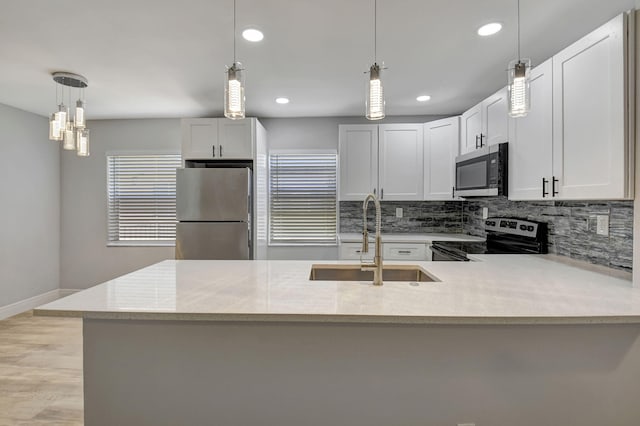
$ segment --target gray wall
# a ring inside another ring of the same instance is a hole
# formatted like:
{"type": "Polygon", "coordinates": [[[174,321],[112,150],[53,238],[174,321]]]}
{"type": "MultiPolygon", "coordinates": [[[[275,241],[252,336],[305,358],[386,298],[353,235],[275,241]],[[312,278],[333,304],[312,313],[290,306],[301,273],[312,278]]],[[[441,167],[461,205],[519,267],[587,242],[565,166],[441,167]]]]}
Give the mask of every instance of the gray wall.
{"type": "Polygon", "coordinates": [[[148,119],[146,120],[102,120],[89,122],[88,126],[91,130],[91,157],[82,159],[70,152],[63,152],[61,161],[62,167],[61,189],[62,193],[61,262],[60,288],[83,289],[157,262],[174,257],[174,247],[107,247],[106,151],[142,151],[151,152],[156,150],[180,152],[180,119],[148,119]]]}
{"type": "Polygon", "coordinates": [[[0,104],[0,197],[2,204],[0,211],[0,222],[2,226],[0,233],[0,307],[59,288],[60,226],[60,144],[48,140],[48,119],[43,117],[0,104]]]}
{"type": "MultiPolygon", "coordinates": [[[[371,122],[362,117],[337,117],[315,118],[271,118],[259,119],[268,132],[268,150],[287,149],[333,149],[337,151],[339,134],[338,129],[339,124],[374,124],[397,123],[423,123],[442,118],[442,116],[392,116],[379,121],[371,122]]],[[[276,247],[270,246],[268,250],[268,259],[295,259],[299,260],[310,259],[337,259],[338,253],[337,247],[276,247]]]]}

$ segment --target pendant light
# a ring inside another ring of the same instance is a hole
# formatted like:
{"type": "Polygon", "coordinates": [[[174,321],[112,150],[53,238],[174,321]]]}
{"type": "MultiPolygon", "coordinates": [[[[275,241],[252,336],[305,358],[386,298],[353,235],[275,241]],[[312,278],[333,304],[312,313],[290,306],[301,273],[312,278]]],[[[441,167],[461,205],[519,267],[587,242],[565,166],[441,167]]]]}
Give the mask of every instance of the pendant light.
{"type": "Polygon", "coordinates": [[[234,0],[233,17],[233,63],[231,67],[227,67],[224,97],[224,116],[230,119],[241,119],[245,118],[245,105],[244,82],[244,74],[241,63],[236,61],[236,0],[234,0]]]}
{"type": "Polygon", "coordinates": [[[515,118],[526,116],[530,109],[530,77],[531,63],[530,59],[521,59],[520,54],[520,0],[517,0],[517,59],[510,62],[508,68],[508,115],[515,118]]]}
{"type": "Polygon", "coordinates": [[[64,72],[55,72],[51,75],[56,83],[56,102],[58,102],[58,86],[61,86],[61,100],[58,106],[58,111],[52,114],[49,125],[49,139],[56,141],[63,141],[63,149],[68,150],[77,150],[78,156],[89,156],[89,132],[86,128],[84,105],[84,88],[88,86],[88,82],[86,78],[80,75],[64,72]],[[70,113],[69,109],[64,103],[64,87],[69,87],[68,95],[69,105],[71,96],[71,88],[77,88],[79,92],[78,98],[73,116],[70,113]]]}
{"type": "Polygon", "coordinates": [[[382,68],[377,64],[377,0],[374,0],[374,62],[369,71],[369,79],[367,84],[366,105],[366,113],[365,115],[368,120],[378,120],[385,117],[385,106],[384,93],[381,78],[381,72],[382,68]]]}

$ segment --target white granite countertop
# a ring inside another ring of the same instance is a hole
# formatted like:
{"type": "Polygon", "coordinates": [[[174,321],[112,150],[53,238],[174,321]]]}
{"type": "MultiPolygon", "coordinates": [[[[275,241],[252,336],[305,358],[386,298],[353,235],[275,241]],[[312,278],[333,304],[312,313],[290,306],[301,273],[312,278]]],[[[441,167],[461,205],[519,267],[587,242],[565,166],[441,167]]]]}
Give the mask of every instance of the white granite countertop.
{"type": "MultiPolygon", "coordinates": [[[[34,311],[39,315],[83,316],[87,318],[166,320],[337,322],[415,324],[575,324],[598,323],[640,323],[640,288],[633,288],[630,280],[584,269],[561,262],[558,257],[547,255],[474,255],[472,262],[415,262],[440,279],[440,282],[415,283],[387,282],[380,288],[366,282],[309,281],[309,273],[312,263],[346,264],[350,261],[311,262],[307,261],[215,261],[167,260],[39,307],[34,311]]],[[[406,262],[387,262],[387,264],[406,264],[406,262]]]]}
{"type": "MultiPolygon", "coordinates": [[[[392,243],[430,243],[433,241],[460,241],[483,242],[487,238],[474,236],[465,234],[449,233],[432,233],[428,234],[408,233],[407,234],[401,233],[396,234],[392,233],[382,233],[381,235],[383,243],[385,242],[392,243]]],[[[344,243],[353,242],[362,242],[362,234],[356,233],[340,233],[338,237],[339,241],[344,243]]],[[[369,233],[369,238],[373,240],[376,235],[373,233],[369,233]]]]}

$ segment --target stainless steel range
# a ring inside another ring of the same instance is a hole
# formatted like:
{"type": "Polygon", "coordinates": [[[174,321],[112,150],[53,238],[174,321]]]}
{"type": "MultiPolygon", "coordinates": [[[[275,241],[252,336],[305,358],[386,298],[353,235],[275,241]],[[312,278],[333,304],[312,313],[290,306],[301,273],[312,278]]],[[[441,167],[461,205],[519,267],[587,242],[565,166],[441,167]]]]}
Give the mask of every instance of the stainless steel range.
{"type": "Polygon", "coordinates": [[[492,217],[485,220],[485,229],[487,236],[486,243],[468,242],[433,241],[431,248],[433,261],[469,261],[467,254],[540,254],[547,253],[547,235],[548,229],[546,223],[514,218],[492,217]]]}

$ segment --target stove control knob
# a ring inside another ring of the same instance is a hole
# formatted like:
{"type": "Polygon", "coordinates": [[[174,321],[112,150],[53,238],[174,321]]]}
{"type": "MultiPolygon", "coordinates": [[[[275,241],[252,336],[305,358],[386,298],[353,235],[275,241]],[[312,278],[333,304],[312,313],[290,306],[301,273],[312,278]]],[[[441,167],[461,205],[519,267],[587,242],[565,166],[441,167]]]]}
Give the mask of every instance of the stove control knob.
{"type": "Polygon", "coordinates": [[[520,230],[521,230],[525,231],[527,228],[527,226],[525,225],[520,225],[520,230]]]}
{"type": "Polygon", "coordinates": [[[527,230],[531,232],[532,231],[534,230],[534,226],[531,225],[527,227],[527,230]]]}

